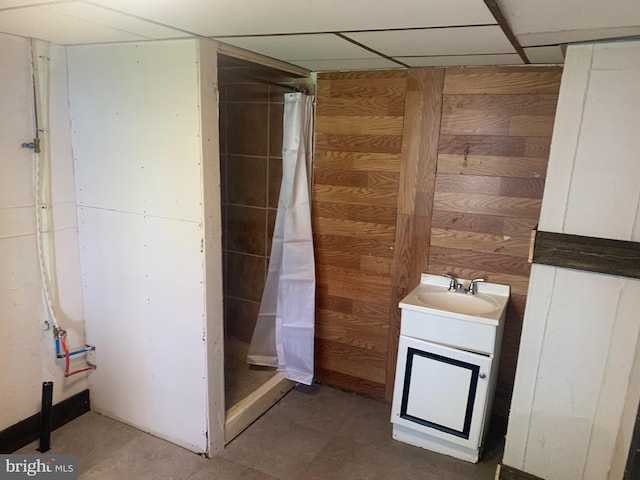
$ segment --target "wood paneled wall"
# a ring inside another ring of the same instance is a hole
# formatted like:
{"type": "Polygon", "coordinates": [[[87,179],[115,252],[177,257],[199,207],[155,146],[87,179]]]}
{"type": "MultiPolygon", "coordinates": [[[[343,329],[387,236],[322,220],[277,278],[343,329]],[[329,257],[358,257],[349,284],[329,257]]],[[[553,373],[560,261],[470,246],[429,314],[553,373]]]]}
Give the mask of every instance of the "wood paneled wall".
{"type": "Polygon", "coordinates": [[[406,71],[387,71],[326,74],[319,76],[316,121],[313,203],[313,223],[316,259],[317,286],[316,343],[316,377],[321,381],[384,398],[387,375],[387,356],[392,285],[391,270],[394,254],[396,219],[402,149],[406,71]]]}
{"type": "Polygon", "coordinates": [[[420,272],[441,273],[448,271],[465,278],[484,276],[489,281],[510,284],[513,292],[508,314],[498,388],[494,409],[499,424],[506,422],[515,368],[529,274],[528,255],[529,232],[537,224],[560,79],[561,68],[518,67],[514,68],[458,68],[320,74],[318,84],[313,210],[318,282],[316,336],[318,380],[391,400],[400,320],[397,304],[419,281],[420,272]]]}
{"type": "Polygon", "coordinates": [[[530,270],[528,258],[531,231],[538,223],[561,75],[560,67],[507,68],[448,68],[445,75],[441,126],[433,211],[428,272],[438,274],[447,271],[464,278],[482,277],[491,282],[509,284],[511,288],[511,299],[508,307],[494,408],[494,423],[506,424],[514,379],[530,270]]]}

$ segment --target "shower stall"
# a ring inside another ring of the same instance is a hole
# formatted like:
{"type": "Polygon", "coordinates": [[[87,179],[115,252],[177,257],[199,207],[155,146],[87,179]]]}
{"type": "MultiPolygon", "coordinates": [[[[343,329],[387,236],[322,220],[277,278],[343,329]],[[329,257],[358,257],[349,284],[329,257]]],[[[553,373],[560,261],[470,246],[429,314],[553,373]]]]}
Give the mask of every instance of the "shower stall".
{"type": "Polygon", "coordinates": [[[295,77],[290,74],[243,60],[219,54],[218,59],[221,198],[223,240],[225,396],[226,419],[225,440],[229,441],[282,396],[294,385],[274,368],[247,364],[247,355],[259,312],[261,299],[267,275],[282,176],[282,153],[284,94],[308,79],[295,77]]]}

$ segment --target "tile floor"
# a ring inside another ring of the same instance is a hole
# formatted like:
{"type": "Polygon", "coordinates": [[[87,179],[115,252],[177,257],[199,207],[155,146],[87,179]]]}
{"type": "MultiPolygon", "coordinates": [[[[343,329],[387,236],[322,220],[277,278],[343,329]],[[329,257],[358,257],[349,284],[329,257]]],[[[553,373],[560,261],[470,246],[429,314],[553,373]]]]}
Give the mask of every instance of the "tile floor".
{"type": "MultiPolygon", "coordinates": [[[[483,461],[474,465],[391,440],[390,406],[382,402],[323,386],[315,385],[311,387],[297,387],[238,437],[215,459],[207,459],[120,423],[90,412],[52,433],[52,453],[74,453],[79,455],[80,478],[84,480],[103,479],[152,479],[225,480],[229,479],[260,480],[287,479],[322,480],[397,480],[433,480],[493,479],[502,453],[502,442],[498,439],[490,439],[483,461]]],[[[18,453],[35,453],[36,443],[21,449],[18,453]]]]}
{"type": "Polygon", "coordinates": [[[225,401],[227,410],[250,394],[266,382],[277,373],[276,368],[260,367],[254,366],[247,364],[247,356],[249,348],[249,344],[227,336],[224,341],[225,355],[225,401]]]}

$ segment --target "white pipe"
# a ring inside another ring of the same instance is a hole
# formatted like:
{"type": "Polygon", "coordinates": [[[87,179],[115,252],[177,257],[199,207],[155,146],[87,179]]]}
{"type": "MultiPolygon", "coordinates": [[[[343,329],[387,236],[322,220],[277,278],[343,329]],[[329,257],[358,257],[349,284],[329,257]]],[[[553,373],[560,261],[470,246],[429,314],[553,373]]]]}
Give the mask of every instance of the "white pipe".
{"type": "Polygon", "coordinates": [[[40,152],[35,154],[34,182],[35,198],[36,239],[39,261],[39,267],[47,311],[54,329],[54,335],[58,336],[62,331],[58,321],[54,302],[57,297],[55,254],[53,235],[53,223],[51,199],[51,173],[49,127],[49,81],[50,43],[31,39],[31,48],[33,71],[35,111],[37,132],[36,137],[40,139],[40,152]],[[41,52],[37,45],[42,45],[41,52]]]}

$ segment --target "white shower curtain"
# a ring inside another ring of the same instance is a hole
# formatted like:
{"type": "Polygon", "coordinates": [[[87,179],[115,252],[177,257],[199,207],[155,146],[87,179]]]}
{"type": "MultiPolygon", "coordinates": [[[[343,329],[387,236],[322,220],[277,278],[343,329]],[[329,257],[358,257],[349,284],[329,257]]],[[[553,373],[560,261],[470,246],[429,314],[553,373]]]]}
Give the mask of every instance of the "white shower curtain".
{"type": "Polygon", "coordinates": [[[248,354],[248,362],[256,365],[275,366],[284,371],[288,379],[305,384],[311,384],[313,377],[314,342],[315,282],[314,258],[311,223],[311,188],[313,113],[313,97],[299,93],[285,94],[283,129],[283,174],[268,272],[258,317],[248,354]]]}

